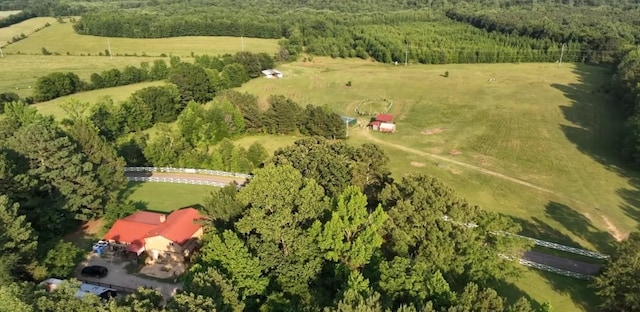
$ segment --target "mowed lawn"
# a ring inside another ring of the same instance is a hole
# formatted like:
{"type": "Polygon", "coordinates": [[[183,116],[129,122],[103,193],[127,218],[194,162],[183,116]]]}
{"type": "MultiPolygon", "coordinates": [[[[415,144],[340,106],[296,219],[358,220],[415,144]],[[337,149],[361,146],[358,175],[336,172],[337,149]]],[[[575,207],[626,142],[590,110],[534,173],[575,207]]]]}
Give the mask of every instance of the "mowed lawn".
{"type": "MultiPolygon", "coordinates": [[[[44,27],[48,23],[52,25],[56,23],[56,19],[52,17],[37,17],[4,28],[0,28],[0,47],[7,45],[11,41],[13,37],[23,34],[27,37],[36,31],[36,29],[44,27]]],[[[0,11],[0,19],[11,14],[3,15],[6,11],[0,11]]],[[[11,12],[20,12],[18,11],[8,11],[11,12]]]]}
{"type": "Polygon", "coordinates": [[[212,186],[166,183],[154,182],[129,182],[127,192],[129,194],[126,198],[129,200],[143,203],[147,210],[169,212],[181,208],[203,205],[205,198],[216,188],[212,186]]]}
{"type": "Polygon", "coordinates": [[[54,116],[54,118],[59,119],[65,117],[66,113],[61,105],[75,99],[87,105],[88,110],[98,102],[108,97],[117,105],[121,102],[127,99],[130,95],[139,90],[147,87],[164,85],[165,81],[154,81],[152,82],[146,82],[122,86],[95,90],[79,93],[58,98],[49,101],[37,103],[33,105],[41,114],[54,116]]]}
{"type": "Polygon", "coordinates": [[[78,75],[83,80],[88,81],[92,73],[100,73],[105,70],[116,68],[121,70],[128,66],[134,66],[139,67],[141,62],[146,62],[153,63],[154,60],[163,59],[168,63],[168,58],[148,57],[115,57],[112,59],[102,56],[57,56],[53,55],[49,56],[37,55],[7,55],[3,58],[0,58],[0,67],[3,73],[0,77],[0,93],[7,92],[14,92],[23,97],[33,95],[33,89],[35,86],[38,78],[54,72],[72,72],[78,75]]]}
{"type": "Polygon", "coordinates": [[[192,54],[201,55],[205,54],[216,55],[228,53],[232,54],[242,50],[253,52],[266,52],[273,55],[278,49],[278,40],[274,39],[245,38],[235,37],[208,37],[202,36],[148,39],[124,38],[112,38],[82,35],[75,33],[72,22],[57,23],[32,35],[28,38],[6,47],[5,53],[42,54],[42,47],[53,53],[78,55],[85,54],[97,55],[100,53],[105,54],[110,44],[112,55],[137,55],[160,56],[161,54],[188,57],[192,54]]]}

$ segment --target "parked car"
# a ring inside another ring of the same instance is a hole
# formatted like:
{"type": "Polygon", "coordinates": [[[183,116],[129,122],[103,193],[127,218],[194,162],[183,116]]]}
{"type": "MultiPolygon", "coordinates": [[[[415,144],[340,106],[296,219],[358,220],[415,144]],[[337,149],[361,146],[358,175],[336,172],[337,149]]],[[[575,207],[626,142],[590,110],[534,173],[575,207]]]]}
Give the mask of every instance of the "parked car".
{"type": "Polygon", "coordinates": [[[108,270],[106,267],[102,266],[88,266],[84,268],[83,268],[81,272],[81,275],[87,277],[93,277],[102,278],[108,275],[108,270]]]}

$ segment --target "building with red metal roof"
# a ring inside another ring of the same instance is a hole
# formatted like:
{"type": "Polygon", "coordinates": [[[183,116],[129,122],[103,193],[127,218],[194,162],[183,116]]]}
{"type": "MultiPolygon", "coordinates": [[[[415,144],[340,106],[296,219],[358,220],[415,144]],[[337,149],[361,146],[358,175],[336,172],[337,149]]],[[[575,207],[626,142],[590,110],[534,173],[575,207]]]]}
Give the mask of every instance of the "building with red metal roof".
{"type": "Polygon", "coordinates": [[[140,254],[146,250],[152,258],[156,259],[160,256],[180,259],[190,254],[196,246],[198,240],[203,234],[202,225],[199,221],[205,218],[194,208],[187,208],[174,211],[168,215],[145,211],[139,211],[131,215],[116,221],[104,237],[104,239],[119,245],[125,245],[127,251],[140,254]]]}

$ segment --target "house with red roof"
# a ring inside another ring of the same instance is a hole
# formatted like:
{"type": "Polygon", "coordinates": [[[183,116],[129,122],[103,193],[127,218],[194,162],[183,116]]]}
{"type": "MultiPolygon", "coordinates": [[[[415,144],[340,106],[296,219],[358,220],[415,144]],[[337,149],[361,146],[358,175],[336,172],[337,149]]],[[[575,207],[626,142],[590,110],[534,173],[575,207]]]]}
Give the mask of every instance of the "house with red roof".
{"type": "Polygon", "coordinates": [[[176,210],[167,215],[159,213],[144,211],[139,211],[131,215],[116,221],[104,237],[105,240],[117,245],[124,245],[127,251],[139,255],[146,250],[154,261],[160,257],[182,260],[193,252],[203,234],[203,227],[199,221],[205,218],[194,208],[186,208],[184,209],[176,210]]]}

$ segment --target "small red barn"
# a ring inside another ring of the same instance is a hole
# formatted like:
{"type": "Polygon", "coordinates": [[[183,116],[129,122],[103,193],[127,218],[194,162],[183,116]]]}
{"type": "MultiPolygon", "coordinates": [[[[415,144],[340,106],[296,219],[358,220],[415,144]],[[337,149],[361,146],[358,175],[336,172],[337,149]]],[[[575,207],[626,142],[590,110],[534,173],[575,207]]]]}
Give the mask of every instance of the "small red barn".
{"type": "Polygon", "coordinates": [[[395,132],[396,128],[396,126],[393,122],[393,115],[387,114],[378,114],[375,119],[368,124],[369,127],[376,131],[387,132],[391,133],[395,132]]]}
{"type": "Polygon", "coordinates": [[[386,123],[392,123],[393,121],[393,115],[387,114],[378,114],[375,119],[377,121],[378,121],[386,123]]]}

